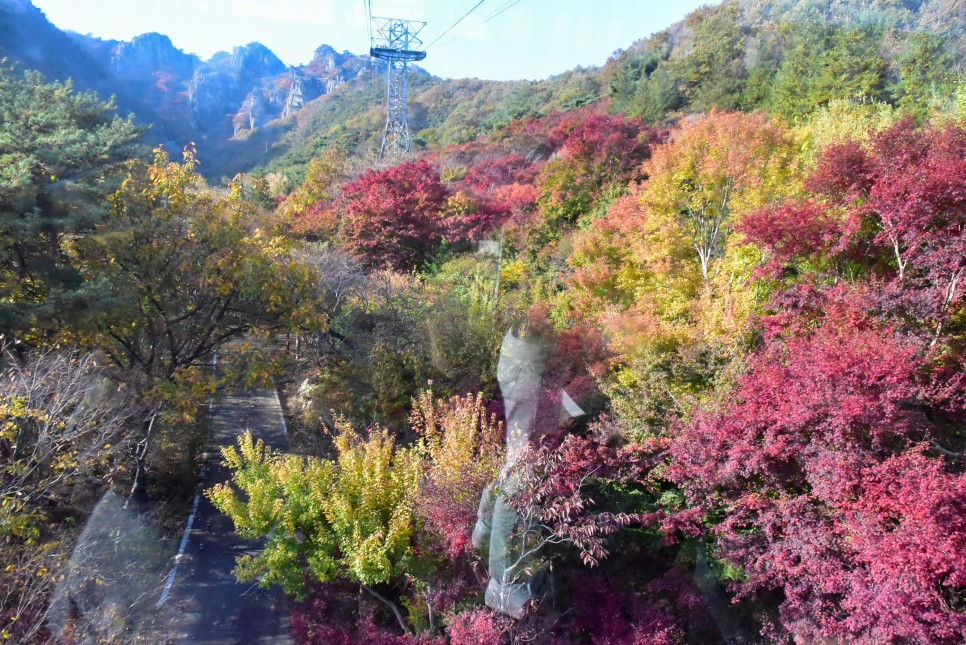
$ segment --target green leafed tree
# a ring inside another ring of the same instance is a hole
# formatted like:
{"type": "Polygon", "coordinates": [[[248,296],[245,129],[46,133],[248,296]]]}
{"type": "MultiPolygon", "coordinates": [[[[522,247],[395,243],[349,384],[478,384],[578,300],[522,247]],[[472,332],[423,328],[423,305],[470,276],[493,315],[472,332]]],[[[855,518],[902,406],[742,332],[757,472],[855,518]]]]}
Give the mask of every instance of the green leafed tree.
{"type": "Polygon", "coordinates": [[[943,105],[955,91],[957,83],[962,81],[962,77],[956,74],[953,58],[949,51],[949,40],[925,32],[911,34],[907,40],[903,49],[896,58],[897,78],[891,88],[896,104],[901,110],[921,118],[929,116],[932,110],[943,105]]]}
{"type": "MultiPolygon", "coordinates": [[[[214,389],[206,366],[220,346],[243,337],[263,337],[283,329],[310,331],[325,328],[316,272],[296,255],[284,238],[271,234],[259,221],[257,211],[241,197],[241,189],[236,183],[226,195],[208,189],[197,172],[193,151],[187,149],[183,163],[170,161],[165,150],[158,148],[153,165],[131,164],[121,189],[110,197],[111,214],[95,233],[77,244],[77,255],[88,283],[97,287],[104,306],[77,328],[77,340],[104,352],[113,365],[113,374],[138,394],[147,418],[139,457],[136,491],[152,433],[152,420],[161,409],[189,420],[198,402],[214,389]]],[[[266,360],[256,360],[246,365],[245,380],[254,381],[265,375],[266,360]]]]}
{"type": "Polygon", "coordinates": [[[285,591],[302,597],[307,579],[324,582],[340,579],[355,583],[392,608],[404,630],[408,630],[398,606],[376,588],[396,582],[409,570],[414,558],[411,541],[415,529],[416,498],[420,488],[421,468],[417,451],[397,447],[387,430],[375,429],[363,437],[345,422],[341,422],[334,443],[336,457],[329,460],[273,452],[246,432],[237,446],[223,449],[225,460],[233,471],[233,486],[218,484],[208,494],[217,508],[231,517],[239,534],[248,538],[269,537],[261,555],[241,557],[235,574],[243,581],[260,580],[263,585],[280,584],[285,591]]]}
{"type": "Polygon", "coordinates": [[[882,32],[875,28],[837,28],[816,24],[789,23],[783,26],[783,32],[787,40],[787,52],[774,78],[766,104],[781,115],[788,117],[801,117],[833,99],[863,99],[886,100],[887,64],[881,52],[882,32]]]}
{"type": "Polygon", "coordinates": [[[130,120],[116,117],[113,103],[102,103],[94,93],[75,93],[70,83],[46,83],[41,75],[30,71],[22,75],[0,62],[0,335],[22,341],[36,340],[37,334],[74,320],[78,313],[94,305],[96,298],[70,254],[77,239],[90,233],[108,214],[107,196],[117,188],[125,161],[137,152],[136,145],[144,131],[130,120]]]}
{"type": "Polygon", "coordinates": [[[685,26],[689,28],[693,41],[686,55],[681,60],[672,62],[672,70],[691,110],[701,112],[715,108],[727,110],[737,108],[746,74],[744,65],[745,49],[745,36],[738,21],[739,11],[737,2],[727,2],[718,6],[698,9],[685,20],[685,26]]]}
{"type": "Polygon", "coordinates": [[[241,198],[237,185],[225,196],[209,189],[197,173],[194,153],[187,149],[183,163],[171,162],[163,149],[158,149],[152,166],[131,165],[122,188],[111,197],[112,217],[79,247],[87,277],[102,288],[111,307],[90,322],[84,338],[103,349],[118,368],[138,373],[138,381],[146,390],[183,376],[185,372],[204,363],[223,343],[258,329],[272,330],[291,325],[312,328],[323,325],[316,308],[317,275],[295,255],[285,239],[271,234],[259,221],[257,212],[241,198]]]}

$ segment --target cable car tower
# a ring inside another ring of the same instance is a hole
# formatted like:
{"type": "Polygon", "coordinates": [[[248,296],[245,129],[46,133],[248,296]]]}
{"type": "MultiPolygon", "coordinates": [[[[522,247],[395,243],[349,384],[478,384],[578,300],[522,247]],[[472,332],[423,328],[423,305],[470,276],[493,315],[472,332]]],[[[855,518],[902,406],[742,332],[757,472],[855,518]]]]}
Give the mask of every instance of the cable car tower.
{"type": "Polygon", "coordinates": [[[419,49],[424,43],[418,37],[418,33],[426,26],[425,22],[389,18],[371,17],[376,32],[371,37],[370,56],[387,62],[387,120],[380,152],[380,159],[395,159],[411,154],[411,144],[407,119],[407,67],[409,62],[420,61],[426,57],[426,52],[419,49]]]}

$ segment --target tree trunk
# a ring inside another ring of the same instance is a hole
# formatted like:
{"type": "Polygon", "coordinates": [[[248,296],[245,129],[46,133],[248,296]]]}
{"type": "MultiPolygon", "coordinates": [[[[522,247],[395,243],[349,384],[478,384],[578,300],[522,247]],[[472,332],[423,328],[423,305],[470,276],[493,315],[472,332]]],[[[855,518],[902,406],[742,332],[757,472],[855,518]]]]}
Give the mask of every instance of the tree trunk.
{"type": "Polygon", "coordinates": [[[405,634],[411,633],[410,632],[401,610],[398,605],[379,593],[369,586],[363,584],[360,586],[375,598],[387,606],[392,611],[396,618],[398,623],[405,634]]]}
{"type": "Polygon", "coordinates": [[[434,614],[432,604],[432,593],[431,578],[430,581],[427,581],[427,591],[425,597],[426,597],[428,618],[430,631],[433,632],[435,631],[435,625],[434,614]]]}
{"type": "Polygon", "coordinates": [[[135,454],[135,475],[129,495],[125,503],[125,510],[133,505],[139,511],[146,509],[148,502],[145,473],[146,469],[146,460],[150,447],[155,421],[159,412],[156,407],[145,423],[144,437],[139,445],[135,454]]]}

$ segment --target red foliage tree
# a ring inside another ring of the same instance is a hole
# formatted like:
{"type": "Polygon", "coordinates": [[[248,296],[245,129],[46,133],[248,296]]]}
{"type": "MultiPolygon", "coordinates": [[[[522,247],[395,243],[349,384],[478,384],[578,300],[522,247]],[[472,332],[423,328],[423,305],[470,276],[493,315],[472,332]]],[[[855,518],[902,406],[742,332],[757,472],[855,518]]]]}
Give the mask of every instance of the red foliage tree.
{"type": "Polygon", "coordinates": [[[419,266],[443,239],[442,211],[446,200],[446,190],[440,180],[437,168],[428,160],[424,158],[383,170],[371,170],[345,187],[342,206],[344,213],[341,237],[346,248],[370,267],[408,270],[419,266]]]}
{"type": "Polygon", "coordinates": [[[466,611],[457,615],[451,620],[448,630],[451,645],[498,645],[506,641],[511,630],[512,621],[509,617],[494,612],[488,609],[466,611]]]}
{"type": "Polygon", "coordinates": [[[496,228],[507,218],[509,211],[492,200],[478,198],[464,192],[460,191],[450,197],[447,201],[444,214],[445,218],[444,238],[448,241],[455,243],[465,241],[475,242],[496,228]]]}
{"type": "Polygon", "coordinates": [[[513,153],[518,154],[531,161],[546,159],[559,150],[566,140],[571,130],[579,124],[591,111],[585,109],[534,117],[526,117],[512,122],[496,137],[513,153]]]}
{"type": "Polygon", "coordinates": [[[874,213],[881,229],[875,241],[894,252],[898,282],[908,280],[912,289],[902,287],[902,291],[918,291],[923,297],[916,298],[919,309],[936,321],[938,336],[948,315],[963,298],[962,278],[966,267],[966,129],[952,126],[942,129],[915,129],[909,120],[877,137],[868,161],[874,181],[868,192],[866,207],[874,213]]]}
{"type": "MultiPolygon", "coordinates": [[[[595,645],[672,645],[685,642],[685,634],[676,620],[666,609],[656,602],[649,602],[610,583],[602,576],[589,577],[584,571],[571,577],[573,612],[573,619],[567,630],[570,634],[595,645]]],[[[556,640],[561,643],[572,642],[576,638],[556,640]]]]}
{"type": "Polygon", "coordinates": [[[940,432],[929,397],[927,352],[921,341],[900,334],[891,326],[873,323],[860,309],[846,307],[847,297],[835,302],[829,297],[825,316],[771,335],[762,351],[752,359],[728,406],[701,411],[677,430],[671,443],[668,476],[684,490],[694,506],[668,523],[678,529],[703,517],[719,517],[711,529],[724,558],[739,567],[743,577],[732,586],[740,598],[771,590],[783,593],[776,630],[806,641],[836,639],[865,642],[953,642],[966,630],[966,613],[956,599],[966,593],[966,477],[942,457],[923,448],[940,432]]]}
{"type": "Polygon", "coordinates": [[[519,182],[531,181],[536,176],[533,167],[522,155],[513,153],[480,161],[471,168],[464,179],[464,183],[478,195],[484,195],[497,188],[519,182]]]}
{"type": "Polygon", "coordinates": [[[738,232],[768,251],[767,273],[778,278],[785,267],[797,265],[808,259],[814,258],[821,254],[832,256],[838,250],[840,242],[846,237],[841,223],[829,214],[825,207],[814,202],[769,206],[745,216],[735,228],[738,232]]]}
{"type": "Polygon", "coordinates": [[[447,225],[447,239],[451,241],[465,240],[476,241],[512,218],[519,220],[533,209],[536,199],[536,192],[533,185],[539,169],[517,154],[508,154],[484,159],[474,164],[459,184],[460,190],[450,201],[447,225]],[[463,196],[461,200],[454,202],[455,198],[463,196]]]}
{"type": "Polygon", "coordinates": [[[926,322],[938,338],[963,300],[963,277],[966,270],[966,129],[960,126],[916,128],[911,121],[905,121],[874,137],[868,150],[853,142],[831,147],[822,155],[806,186],[825,203],[813,202],[793,204],[748,217],[740,228],[747,238],[771,250],[776,264],[796,264],[804,259],[847,256],[861,261],[880,274],[887,283],[883,303],[926,322]]]}
{"type": "Polygon", "coordinates": [[[562,157],[573,160],[582,165],[594,175],[604,182],[631,178],[631,174],[649,154],[651,144],[655,142],[655,133],[646,127],[640,119],[628,119],[621,115],[590,115],[570,132],[560,153],[562,157]]]}
{"type": "Polygon", "coordinates": [[[608,557],[607,537],[624,528],[650,521],[647,515],[594,510],[595,502],[588,494],[586,486],[595,480],[620,479],[624,469],[636,464],[638,457],[632,450],[625,451],[604,445],[598,439],[569,434],[554,448],[551,441],[527,448],[509,474],[515,488],[505,501],[521,517],[518,530],[528,550],[535,555],[544,545],[569,544],[578,551],[582,562],[588,566],[596,566],[599,560],[608,557]]]}
{"type": "Polygon", "coordinates": [[[499,206],[510,213],[515,214],[528,213],[533,211],[536,201],[536,190],[533,184],[523,181],[500,187],[494,191],[493,198],[499,206]]]}
{"type": "Polygon", "coordinates": [[[587,213],[608,186],[629,181],[649,154],[655,133],[644,126],[640,120],[629,120],[622,116],[590,115],[571,130],[557,158],[544,167],[537,182],[539,201],[546,217],[552,220],[573,223],[580,216],[587,213]]]}

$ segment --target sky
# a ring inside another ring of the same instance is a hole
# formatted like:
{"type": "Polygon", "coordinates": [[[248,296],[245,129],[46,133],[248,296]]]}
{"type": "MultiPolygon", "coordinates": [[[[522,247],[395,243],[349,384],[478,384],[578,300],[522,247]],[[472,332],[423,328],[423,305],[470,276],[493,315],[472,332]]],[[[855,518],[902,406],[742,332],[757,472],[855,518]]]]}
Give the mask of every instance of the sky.
{"type": "MultiPolygon", "coordinates": [[[[427,48],[427,57],[420,66],[440,77],[473,77],[502,80],[543,78],[579,66],[602,65],[613,52],[672,24],[709,0],[484,0],[460,23],[443,35],[480,0],[370,0],[373,15],[427,22],[420,35],[427,48]]],[[[176,47],[206,59],[215,53],[257,40],[270,48],[286,65],[307,64],[318,45],[326,44],[361,55],[370,47],[365,0],[32,0],[57,27],[106,39],[126,40],[151,30],[168,35],[176,47]]]]}

